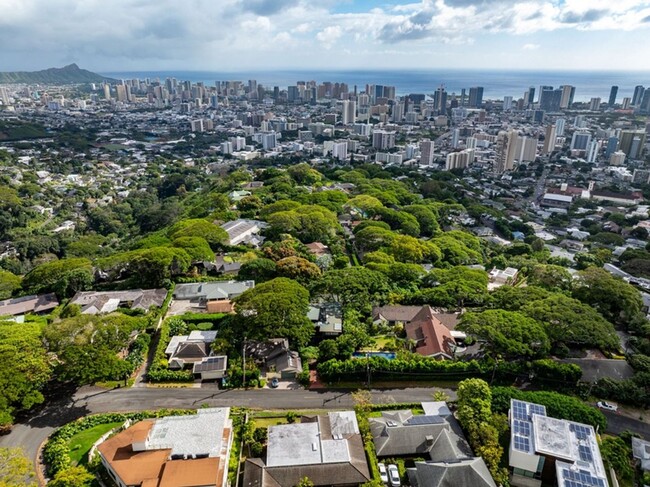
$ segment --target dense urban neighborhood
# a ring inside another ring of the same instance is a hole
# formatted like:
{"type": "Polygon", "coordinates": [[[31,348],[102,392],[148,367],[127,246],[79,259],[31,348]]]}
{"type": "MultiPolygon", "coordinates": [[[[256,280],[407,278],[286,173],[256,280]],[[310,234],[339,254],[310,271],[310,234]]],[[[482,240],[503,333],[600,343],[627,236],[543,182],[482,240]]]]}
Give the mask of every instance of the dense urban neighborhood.
{"type": "Polygon", "coordinates": [[[286,87],[264,86],[256,81],[192,82],[173,78],[113,80],[72,66],[31,77],[23,72],[0,79],[0,152],[0,455],[0,485],[188,487],[403,486],[625,487],[650,485],[650,151],[650,87],[619,95],[614,85],[607,100],[575,101],[574,85],[522,87],[523,95],[485,100],[480,85],[449,94],[443,85],[429,93],[401,93],[396,86],[305,80],[286,87]]]}

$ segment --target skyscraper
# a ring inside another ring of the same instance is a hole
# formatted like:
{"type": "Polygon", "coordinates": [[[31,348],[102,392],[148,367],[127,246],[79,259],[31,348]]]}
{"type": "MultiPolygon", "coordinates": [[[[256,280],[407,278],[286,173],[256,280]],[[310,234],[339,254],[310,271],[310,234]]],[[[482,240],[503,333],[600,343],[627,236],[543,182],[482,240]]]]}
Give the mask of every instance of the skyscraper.
{"type": "Polygon", "coordinates": [[[566,121],[562,118],[557,118],[555,122],[557,136],[560,137],[564,136],[565,127],[566,121]]]}
{"type": "Polygon", "coordinates": [[[539,100],[538,104],[540,109],[547,111],[552,111],[553,99],[554,95],[554,91],[552,86],[541,86],[540,89],[539,100]]]}
{"type": "Polygon", "coordinates": [[[503,109],[504,111],[508,111],[512,109],[513,101],[513,97],[511,96],[505,96],[504,98],[503,105],[503,109]]]}
{"type": "Polygon", "coordinates": [[[509,131],[500,131],[497,138],[496,147],[495,165],[494,168],[495,172],[500,173],[513,169],[516,150],[516,145],[517,133],[514,129],[509,131]]]}
{"type": "Polygon", "coordinates": [[[420,155],[421,153],[420,161],[420,165],[425,166],[430,166],[433,164],[434,156],[434,142],[428,139],[420,140],[420,155]]]}
{"type": "Polygon", "coordinates": [[[609,108],[612,108],[615,104],[618,91],[618,86],[612,86],[610,92],[608,103],[609,108]]]}
{"type": "Polygon", "coordinates": [[[545,136],[544,147],[543,145],[542,155],[547,155],[554,151],[557,137],[556,126],[555,124],[547,126],[545,136]]]}
{"type": "Polygon", "coordinates": [[[484,87],[471,87],[469,91],[469,107],[476,108],[480,108],[482,105],[484,87]]]}
{"type": "Polygon", "coordinates": [[[529,87],[529,88],[524,94],[523,100],[523,104],[524,108],[528,108],[530,106],[534,103],[535,92],[535,88],[533,87],[529,87]]]}
{"type": "Polygon", "coordinates": [[[645,90],[644,86],[640,85],[637,85],[634,90],[633,96],[632,99],[632,106],[636,107],[640,104],[645,90]]]}
{"type": "Polygon", "coordinates": [[[593,97],[595,98],[591,98],[590,102],[590,106],[589,110],[592,111],[599,111],[601,103],[601,98],[597,97],[593,97]]]}
{"type": "Polygon", "coordinates": [[[631,159],[639,159],[646,142],[646,134],[644,130],[625,130],[621,132],[619,149],[626,154],[631,159]],[[639,140],[635,144],[635,139],[639,140]]]}
{"type": "Polygon", "coordinates": [[[353,124],[356,120],[356,101],[343,100],[342,105],[342,123],[345,125],[353,124]]]}
{"type": "Polygon", "coordinates": [[[437,89],[434,95],[434,110],[436,114],[446,114],[447,98],[447,93],[442,85],[441,87],[437,89]]]}
{"type": "Polygon", "coordinates": [[[9,105],[9,98],[7,89],[4,87],[0,87],[0,101],[2,101],[2,104],[5,105],[9,105]]]}
{"type": "Polygon", "coordinates": [[[561,97],[559,105],[559,109],[566,109],[570,107],[573,102],[574,97],[575,93],[575,87],[570,85],[564,85],[560,87],[561,93],[561,97]]]}
{"type": "Polygon", "coordinates": [[[571,143],[570,148],[572,150],[587,150],[588,147],[591,141],[591,134],[587,131],[575,131],[573,134],[571,143]]]}

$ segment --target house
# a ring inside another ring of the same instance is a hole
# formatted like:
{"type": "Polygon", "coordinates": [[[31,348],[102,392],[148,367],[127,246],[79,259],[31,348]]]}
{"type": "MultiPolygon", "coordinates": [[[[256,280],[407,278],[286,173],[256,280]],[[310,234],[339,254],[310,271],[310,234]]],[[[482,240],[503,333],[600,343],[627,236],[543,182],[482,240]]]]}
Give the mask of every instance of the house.
{"type": "Polygon", "coordinates": [[[494,482],[482,458],[474,457],[458,423],[445,402],[423,402],[424,415],[414,415],[411,410],[391,411],[383,411],[380,418],[370,418],[370,427],[378,458],[391,458],[399,457],[420,459],[407,472],[411,485],[422,487],[454,487],[462,485],[469,485],[477,487],[496,487],[494,482]]]}
{"type": "Polygon", "coordinates": [[[165,353],[168,357],[169,369],[182,369],[188,364],[193,364],[201,362],[212,356],[210,345],[216,339],[217,331],[208,331],[194,330],[189,335],[177,336],[173,336],[165,350],[165,353]]]}
{"type": "Polygon", "coordinates": [[[164,417],[154,420],[143,420],[102,442],[97,448],[102,463],[111,477],[119,487],[226,487],[228,478],[228,466],[233,436],[232,431],[232,421],[229,417],[230,408],[219,408],[199,409],[195,415],[164,417]]]}
{"type": "Polygon", "coordinates": [[[247,219],[239,219],[222,224],[221,228],[227,232],[229,239],[228,244],[232,246],[243,244],[248,244],[258,249],[264,241],[264,237],[260,235],[263,229],[269,227],[268,223],[262,221],[247,219]]]}
{"type": "Polygon", "coordinates": [[[253,194],[249,191],[243,190],[234,190],[228,194],[228,198],[232,201],[234,202],[238,202],[247,197],[252,195],[253,194]]]}
{"type": "Polygon", "coordinates": [[[305,245],[310,253],[317,258],[319,258],[327,255],[331,255],[330,250],[329,252],[329,247],[325,245],[320,242],[314,242],[305,245]]]}
{"type": "Polygon", "coordinates": [[[29,313],[38,314],[42,314],[52,310],[57,307],[59,303],[54,292],[48,294],[24,296],[0,301],[0,316],[21,316],[29,313]]]}
{"type": "Polygon", "coordinates": [[[176,301],[188,301],[197,308],[204,309],[210,313],[215,313],[219,312],[226,313],[232,312],[233,308],[231,302],[232,299],[242,294],[247,290],[253,288],[255,284],[254,281],[217,281],[213,282],[207,282],[178,284],[174,290],[173,296],[176,301]]]}
{"type": "Polygon", "coordinates": [[[268,441],[266,461],[258,458],[247,458],[244,468],[244,485],[248,487],[294,487],[306,476],[316,486],[357,486],[369,481],[371,477],[355,413],[351,411],[341,411],[315,416],[304,416],[299,423],[272,426],[268,428],[268,441]]]}
{"type": "Polygon", "coordinates": [[[650,472],[650,442],[641,439],[636,437],[632,437],[632,451],[633,457],[639,464],[641,469],[645,472],[650,472]]]}
{"type": "Polygon", "coordinates": [[[244,347],[244,353],[267,370],[267,378],[279,377],[286,380],[295,379],[298,374],[303,371],[300,355],[296,352],[289,349],[289,343],[287,339],[281,338],[274,338],[262,342],[249,340],[244,347]]]}
{"type": "Polygon", "coordinates": [[[217,273],[227,275],[237,275],[241,267],[241,262],[227,262],[224,255],[216,255],[215,265],[214,269],[217,273]]]}
{"type": "Polygon", "coordinates": [[[518,269],[510,267],[508,267],[504,270],[498,269],[495,266],[489,273],[489,277],[490,283],[488,286],[489,289],[493,289],[500,286],[505,285],[513,285],[517,281],[518,273],[518,269]]]}
{"type": "Polygon", "coordinates": [[[509,414],[511,437],[509,452],[509,462],[512,472],[510,483],[513,487],[540,487],[543,483],[562,487],[609,487],[598,444],[596,433],[592,426],[546,416],[546,407],[536,404],[512,399],[509,414]]]}
{"type": "Polygon", "coordinates": [[[407,472],[411,487],[456,487],[460,486],[483,487],[497,487],[483,459],[478,457],[464,459],[458,460],[434,462],[428,461],[416,461],[414,468],[408,468],[407,472]]]}
{"type": "Polygon", "coordinates": [[[320,334],[328,336],[336,336],[341,334],[343,326],[342,319],[342,310],[339,304],[335,303],[324,303],[319,305],[310,305],[307,316],[314,325],[320,334]]]}
{"type": "Polygon", "coordinates": [[[149,289],[147,290],[135,289],[134,290],[101,292],[91,291],[77,292],[71,300],[70,304],[80,305],[82,314],[92,314],[109,313],[114,311],[120,307],[141,310],[146,312],[152,307],[160,308],[163,304],[167,296],[167,289],[149,289]]]}
{"type": "Polygon", "coordinates": [[[415,352],[421,355],[442,359],[452,359],[457,345],[456,340],[452,335],[452,331],[443,324],[435,315],[430,306],[423,306],[416,316],[408,323],[405,326],[405,331],[408,339],[413,340],[415,344],[415,352]]]}

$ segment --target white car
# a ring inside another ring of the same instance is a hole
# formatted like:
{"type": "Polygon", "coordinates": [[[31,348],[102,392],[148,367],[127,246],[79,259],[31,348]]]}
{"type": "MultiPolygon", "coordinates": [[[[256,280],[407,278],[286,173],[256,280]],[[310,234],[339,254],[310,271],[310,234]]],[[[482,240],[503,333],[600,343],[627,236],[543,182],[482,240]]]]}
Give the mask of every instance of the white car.
{"type": "Polygon", "coordinates": [[[379,463],[378,466],[381,481],[385,484],[388,484],[389,480],[387,471],[386,466],[384,463],[379,463]]]}
{"type": "Polygon", "coordinates": [[[615,404],[610,403],[603,401],[598,401],[597,406],[601,409],[615,412],[618,410],[618,406],[615,404]]]}
{"type": "Polygon", "coordinates": [[[389,464],[388,467],[388,473],[391,487],[399,487],[401,486],[401,482],[398,469],[396,465],[394,464],[389,464]]]}

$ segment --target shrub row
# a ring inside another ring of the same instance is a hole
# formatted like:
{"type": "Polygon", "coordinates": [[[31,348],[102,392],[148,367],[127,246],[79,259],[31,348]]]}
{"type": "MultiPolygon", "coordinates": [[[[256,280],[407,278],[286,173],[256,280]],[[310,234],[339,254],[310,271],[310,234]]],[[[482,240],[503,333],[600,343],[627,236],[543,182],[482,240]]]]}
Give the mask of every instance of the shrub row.
{"type": "Polygon", "coordinates": [[[442,361],[426,357],[414,356],[408,359],[397,359],[391,360],[380,357],[363,358],[344,360],[333,359],[318,365],[317,370],[320,377],[324,380],[330,382],[337,380],[365,380],[369,374],[376,380],[404,379],[415,380],[460,380],[470,377],[479,377],[488,378],[494,376],[497,380],[511,383],[518,377],[544,385],[551,385],[555,388],[563,386],[573,388],[581,378],[582,372],[576,364],[564,364],[548,359],[527,362],[521,361],[517,362],[471,361],[464,362],[442,361]]]}
{"type": "Polygon", "coordinates": [[[153,360],[147,373],[147,380],[151,382],[191,382],[194,378],[192,372],[188,370],[169,370],[165,350],[169,343],[170,339],[170,320],[164,320],[159,331],[159,338],[153,360]]]}
{"type": "Polygon", "coordinates": [[[506,414],[510,407],[510,399],[516,399],[536,403],[546,407],[547,415],[553,417],[591,425],[595,428],[597,427],[603,432],[607,425],[607,421],[602,412],[593,407],[587,405],[578,398],[555,392],[543,391],[524,391],[511,387],[492,387],[492,408],[494,412],[500,412],[506,414]]]}

